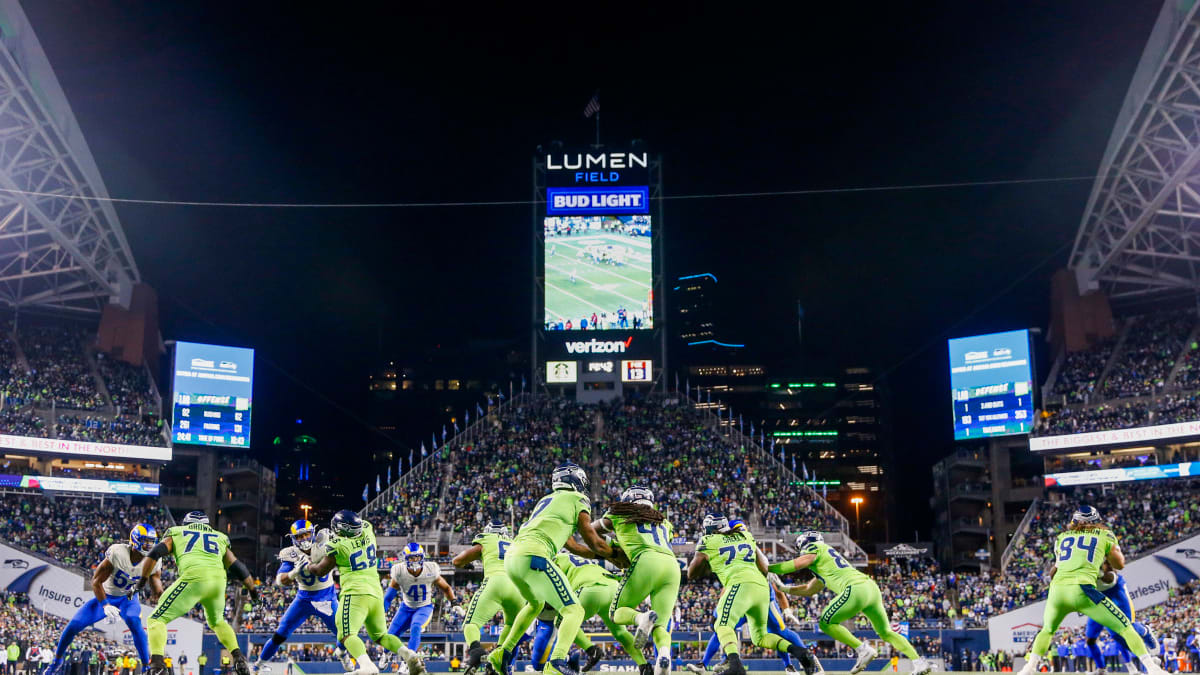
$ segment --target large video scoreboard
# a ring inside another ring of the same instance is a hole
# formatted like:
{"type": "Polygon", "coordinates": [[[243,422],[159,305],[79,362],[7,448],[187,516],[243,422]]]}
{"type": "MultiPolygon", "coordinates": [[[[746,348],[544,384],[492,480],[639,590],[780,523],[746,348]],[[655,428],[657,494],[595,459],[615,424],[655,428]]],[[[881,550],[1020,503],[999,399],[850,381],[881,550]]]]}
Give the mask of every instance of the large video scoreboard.
{"type": "Polygon", "coordinates": [[[1033,426],[1033,380],[1029,330],[1011,331],[948,340],[954,431],[955,440],[963,440],[1029,433],[1033,426]]]}
{"type": "Polygon", "coordinates": [[[225,447],[249,447],[251,423],[254,349],[183,342],[176,342],[173,387],[172,441],[179,443],[225,447]]]}

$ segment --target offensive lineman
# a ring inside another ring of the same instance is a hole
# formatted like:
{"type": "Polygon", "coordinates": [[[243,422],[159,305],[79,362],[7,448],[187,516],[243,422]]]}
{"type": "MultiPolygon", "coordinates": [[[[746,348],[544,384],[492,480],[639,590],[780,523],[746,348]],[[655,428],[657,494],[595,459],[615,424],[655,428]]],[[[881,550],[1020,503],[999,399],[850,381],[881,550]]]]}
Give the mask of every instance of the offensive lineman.
{"type": "Polygon", "coordinates": [[[250,675],[249,665],[238,645],[235,631],[224,619],[227,573],[242,582],[254,601],[258,600],[257,582],[247,568],[229,549],[228,536],[209,526],[209,519],[203,511],[191,511],[183,518],[182,525],[169,528],[162,540],[157,543],[142,562],[141,577],[126,594],[132,597],[138,594],[157,569],[161,558],[169,554],[173,555],[179,576],[160,599],[147,625],[151,654],[150,675],[169,675],[170,671],[164,660],[168,623],[185,614],[198,604],[203,607],[207,623],[233,658],[236,675],[250,675]]]}
{"type": "Polygon", "coordinates": [[[469,603],[464,621],[463,632],[468,649],[464,675],[472,675],[486,653],[480,642],[482,626],[499,612],[503,613],[504,625],[497,643],[503,643],[512,627],[514,621],[525,602],[508,577],[504,567],[504,556],[512,543],[508,527],[499,521],[493,521],[472,541],[472,546],[456,556],[451,563],[456,567],[464,567],[477,559],[482,559],[484,579],[469,603]]]}
{"type": "Polygon", "coordinates": [[[559,636],[550,657],[548,670],[565,675],[578,675],[567,661],[568,652],[584,619],[584,611],[564,572],[553,561],[558,552],[565,545],[570,552],[585,556],[598,555],[603,558],[613,558],[614,550],[591,529],[590,501],[586,493],[589,483],[585,471],[573,462],[556,467],[552,475],[552,492],[539,500],[505,557],[505,571],[527,603],[519,613],[506,639],[488,655],[488,661],[495,673],[508,674],[517,643],[546,605],[560,615],[559,636]],[[584,545],[575,541],[571,536],[577,530],[584,539],[584,545]]]}
{"type": "Polygon", "coordinates": [[[815,664],[810,651],[768,631],[768,616],[770,599],[766,560],[759,550],[751,534],[746,530],[732,531],[727,517],[710,512],[703,521],[704,534],[687,569],[688,580],[701,578],[711,571],[722,584],[723,590],[717,604],[719,614],[713,626],[728,660],[725,675],[745,675],[746,671],[738,653],[740,640],[734,628],[743,616],[747,617],[753,644],[771,651],[786,651],[800,661],[810,675],[814,672],[815,664]]]}
{"type": "Polygon", "coordinates": [[[432,618],[433,610],[431,586],[436,586],[451,603],[455,602],[455,592],[441,575],[439,566],[436,562],[426,561],[423,548],[416,542],[409,542],[403,552],[404,560],[393,565],[390,571],[390,583],[383,599],[385,615],[397,593],[403,596],[403,602],[398,609],[387,631],[398,638],[406,629],[411,633],[406,647],[415,652],[420,648],[422,631],[432,618]]]}
{"type": "MultiPolygon", "coordinates": [[[[126,597],[127,590],[141,579],[141,563],[157,543],[156,531],[151,524],[139,524],[132,529],[127,543],[114,543],[107,549],[104,559],[93,573],[91,585],[95,598],[90,600],[79,609],[60,635],[52,662],[43,670],[43,675],[53,675],[61,668],[68,648],[77,634],[105,617],[124,620],[130,631],[134,644],[144,668],[150,663],[150,652],[147,637],[141,622],[141,606],[136,598],[126,597]]],[[[152,570],[150,582],[153,601],[163,593],[161,577],[161,562],[156,562],[152,570]]]]}
{"type": "Polygon", "coordinates": [[[920,657],[908,640],[892,629],[879,589],[875,581],[855,568],[837,551],[823,542],[823,535],[815,530],[798,535],[795,546],[801,555],[792,560],[774,564],[769,567],[771,572],[784,575],[806,568],[813,572],[815,578],[806,584],[798,586],[783,586],[779,589],[791,595],[812,596],[827,587],[837,595],[819,618],[818,627],[826,634],[856,651],[856,663],[850,671],[851,675],[862,672],[877,655],[877,650],[854,636],[842,623],[860,614],[865,615],[878,635],[913,662],[913,675],[924,675],[932,670],[932,664],[920,657]]]}
{"type": "Polygon", "coordinates": [[[386,618],[377,568],[375,536],[371,524],[361,518],[353,511],[346,509],[337,512],[330,521],[331,534],[325,529],[316,534],[310,555],[312,562],[304,568],[313,576],[320,577],[330,573],[336,565],[339,571],[341,591],[338,599],[337,638],[356,663],[355,675],[377,675],[379,670],[366,653],[366,648],[358,633],[365,626],[370,638],[384,648],[405,658],[410,675],[420,675],[425,669],[418,655],[409,649],[395,636],[386,632],[386,618]]]}
{"type": "Polygon", "coordinates": [[[1044,610],[1043,625],[1033,642],[1021,675],[1032,675],[1037,669],[1048,650],[1054,634],[1064,618],[1072,612],[1080,612],[1120,635],[1128,647],[1139,659],[1149,675],[1162,675],[1165,671],[1156,664],[1128,618],[1112,601],[1095,587],[1102,566],[1106,561],[1115,570],[1124,569],[1125,560],[1115,534],[1101,522],[1100,514],[1094,507],[1083,505],[1074,513],[1067,531],[1059,534],[1054,547],[1055,562],[1050,573],[1049,593],[1044,610]]]}
{"type": "Polygon", "coordinates": [[[630,561],[630,566],[621,581],[609,612],[613,622],[622,625],[636,624],[635,647],[640,651],[652,635],[657,652],[654,675],[667,675],[671,669],[671,635],[667,626],[674,612],[681,580],[679,564],[670,548],[672,525],[654,506],[652,490],[634,485],[623,492],[620,501],[612,506],[606,514],[592,525],[597,535],[613,532],[619,545],[630,561]],[[652,609],[639,613],[636,608],[647,599],[652,609]]]}
{"type": "MultiPolygon", "coordinates": [[[[255,672],[270,672],[270,667],[265,664],[272,659],[279,648],[293,632],[312,616],[318,616],[331,633],[337,635],[337,626],[334,618],[337,612],[337,599],[331,573],[316,577],[306,569],[311,562],[310,557],[315,529],[312,523],[302,518],[292,523],[289,535],[293,545],[282,550],[277,557],[281,562],[276,577],[276,584],[280,586],[295,585],[298,589],[295,597],[284,614],[270,641],[264,645],[254,665],[255,672]]],[[[335,655],[351,670],[340,644],[335,648],[335,655]]]]}

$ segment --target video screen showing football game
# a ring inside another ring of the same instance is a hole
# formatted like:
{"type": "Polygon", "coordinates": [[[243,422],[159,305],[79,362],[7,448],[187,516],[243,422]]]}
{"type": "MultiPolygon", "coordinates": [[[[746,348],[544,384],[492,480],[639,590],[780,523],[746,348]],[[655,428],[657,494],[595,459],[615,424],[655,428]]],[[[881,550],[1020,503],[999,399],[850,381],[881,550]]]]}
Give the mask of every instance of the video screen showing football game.
{"type": "Polygon", "coordinates": [[[544,223],[545,326],[547,330],[636,330],[653,328],[651,217],[647,215],[624,215],[620,216],[584,216],[546,217],[544,223]]]}

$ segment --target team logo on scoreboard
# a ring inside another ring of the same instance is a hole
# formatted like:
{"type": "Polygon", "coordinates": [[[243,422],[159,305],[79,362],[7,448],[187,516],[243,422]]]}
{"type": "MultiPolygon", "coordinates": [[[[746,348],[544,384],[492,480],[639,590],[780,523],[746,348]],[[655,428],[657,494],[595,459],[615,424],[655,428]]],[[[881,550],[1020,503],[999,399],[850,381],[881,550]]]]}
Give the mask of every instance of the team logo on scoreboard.
{"type": "Polygon", "coordinates": [[[623,382],[646,382],[652,380],[652,362],[649,360],[627,360],[622,362],[621,374],[623,382]]]}
{"type": "Polygon", "coordinates": [[[546,361],[546,383],[574,383],[577,379],[577,363],[574,361],[546,361]]]}

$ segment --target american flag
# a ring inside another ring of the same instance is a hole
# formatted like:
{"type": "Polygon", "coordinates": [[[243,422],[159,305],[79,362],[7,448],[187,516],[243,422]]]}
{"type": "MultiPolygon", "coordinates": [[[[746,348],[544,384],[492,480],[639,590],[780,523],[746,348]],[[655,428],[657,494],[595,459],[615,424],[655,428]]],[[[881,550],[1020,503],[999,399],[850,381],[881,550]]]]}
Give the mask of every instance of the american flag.
{"type": "Polygon", "coordinates": [[[598,94],[595,94],[589,101],[585,107],[583,114],[585,118],[589,118],[594,114],[598,113],[600,109],[600,106],[598,98],[598,94]]]}

